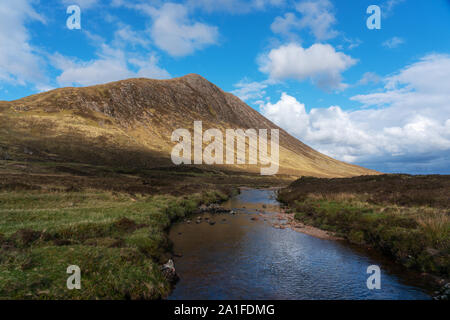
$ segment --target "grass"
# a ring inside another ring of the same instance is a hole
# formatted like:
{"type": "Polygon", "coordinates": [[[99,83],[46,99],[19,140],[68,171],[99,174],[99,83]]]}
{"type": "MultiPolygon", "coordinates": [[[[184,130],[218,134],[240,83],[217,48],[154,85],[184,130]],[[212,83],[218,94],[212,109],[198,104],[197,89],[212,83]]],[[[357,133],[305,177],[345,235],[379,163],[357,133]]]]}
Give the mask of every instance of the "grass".
{"type": "Polygon", "coordinates": [[[450,278],[450,212],[447,204],[449,200],[442,195],[449,194],[448,184],[449,177],[425,176],[416,177],[397,175],[398,176],[359,177],[351,179],[319,179],[309,178],[297,180],[279,194],[279,199],[289,205],[295,213],[295,218],[309,225],[333,232],[354,244],[373,247],[409,268],[446,278],[450,278]],[[383,198],[379,192],[390,195],[383,198]],[[423,191],[414,189],[414,184],[423,191]]]}
{"type": "Polygon", "coordinates": [[[161,272],[160,265],[166,262],[169,257],[171,246],[166,233],[172,221],[182,218],[191,213],[201,204],[225,200],[227,195],[216,191],[212,191],[176,197],[167,195],[133,195],[122,193],[93,190],[86,190],[79,192],[66,192],[22,191],[0,192],[0,299],[158,299],[167,296],[171,289],[171,285],[161,272]],[[66,281],[69,276],[65,271],[69,265],[77,265],[81,268],[82,278],[82,290],[67,290],[66,281]]]}

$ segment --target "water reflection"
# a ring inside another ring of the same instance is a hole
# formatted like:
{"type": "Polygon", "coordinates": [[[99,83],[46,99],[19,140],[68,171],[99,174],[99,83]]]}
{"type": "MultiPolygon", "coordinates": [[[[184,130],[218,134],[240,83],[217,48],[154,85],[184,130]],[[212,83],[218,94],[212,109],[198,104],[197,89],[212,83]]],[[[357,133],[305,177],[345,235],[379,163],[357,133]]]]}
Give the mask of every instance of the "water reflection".
{"type": "Polygon", "coordinates": [[[175,265],[181,279],[169,299],[428,299],[429,297],[423,290],[403,282],[394,273],[381,271],[382,290],[368,290],[366,286],[367,274],[367,266],[381,262],[338,242],[319,239],[287,229],[283,230],[272,228],[269,222],[261,218],[256,221],[251,220],[256,210],[273,211],[278,207],[274,190],[254,190],[244,189],[240,195],[230,200],[226,205],[245,213],[234,215],[202,215],[204,221],[200,224],[179,223],[172,228],[170,236],[174,244],[174,251],[183,255],[175,259],[175,265]],[[215,226],[205,222],[206,218],[216,221],[215,226]]]}

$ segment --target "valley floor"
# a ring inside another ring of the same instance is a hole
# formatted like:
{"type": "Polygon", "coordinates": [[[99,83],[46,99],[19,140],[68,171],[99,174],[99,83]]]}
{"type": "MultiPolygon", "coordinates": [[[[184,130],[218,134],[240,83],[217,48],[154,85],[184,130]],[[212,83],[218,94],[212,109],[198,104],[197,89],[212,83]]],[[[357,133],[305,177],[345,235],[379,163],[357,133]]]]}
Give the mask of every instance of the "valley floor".
{"type": "MultiPolygon", "coordinates": [[[[195,212],[200,205],[221,202],[234,194],[239,186],[264,187],[283,187],[293,181],[288,177],[263,177],[256,174],[210,170],[193,167],[160,168],[140,170],[94,166],[74,163],[60,163],[0,161],[0,299],[158,299],[167,297],[173,287],[160,268],[173,256],[168,231],[172,223],[195,212]],[[66,282],[69,275],[66,271],[71,264],[81,267],[83,290],[68,290],[66,282]]],[[[386,175],[339,179],[301,178],[279,192],[279,199],[286,204],[299,223],[316,227],[356,244],[375,248],[407,267],[448,279],[450,272],[450,176],[425,176],[386,175]]]]}

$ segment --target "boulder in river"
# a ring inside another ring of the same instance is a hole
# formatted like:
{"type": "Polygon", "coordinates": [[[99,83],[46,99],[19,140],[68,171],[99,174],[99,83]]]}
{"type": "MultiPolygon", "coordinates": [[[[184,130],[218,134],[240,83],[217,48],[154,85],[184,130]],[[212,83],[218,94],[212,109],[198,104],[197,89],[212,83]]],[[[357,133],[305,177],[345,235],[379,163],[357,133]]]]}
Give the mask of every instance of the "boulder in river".
{"type": "Polygon", "coordinates": [[[161,270],[163,274],[170,283],[176,283],[179,279],[175,269],[173,260],[169,258],[168,262],[161,267],[161,270]]]}

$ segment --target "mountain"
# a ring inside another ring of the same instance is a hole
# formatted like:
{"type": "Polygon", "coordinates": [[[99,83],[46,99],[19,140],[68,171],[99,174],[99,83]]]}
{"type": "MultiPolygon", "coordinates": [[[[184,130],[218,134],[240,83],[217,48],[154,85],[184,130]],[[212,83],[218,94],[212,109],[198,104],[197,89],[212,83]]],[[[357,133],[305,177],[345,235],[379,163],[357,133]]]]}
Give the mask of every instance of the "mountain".
{"type": "MultiPolygon", "coordinates": [[[[172,149],[176,143],[171,141],[172,132],[179,128],[185,128],[193,132],[193,121],[203,121],[203,131],[209,128],[228,129],[280,129],[280,166],[279,173],[294,176],[345,177],[372,174],[377,172],[335,160],[314,150],[290,135],[233,95],[225,92],[199,75],[191,74],[183,77],[167,80],[131,79],[83,88],[61,88],[9,102],[0,101],[0,158],[21,161],[76,162],[107,166],[148,168],[172,166],[170,155],[172,149]]],[[[257,171],[259,167],[248,165],[225,165],[220,167],[227,170],[257,171]]]]}

